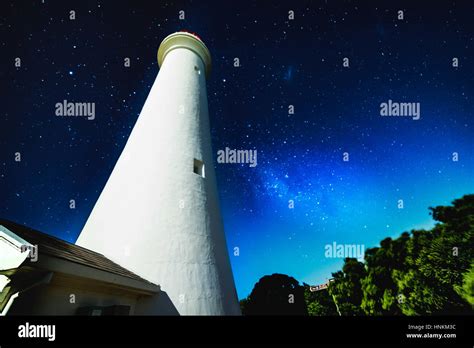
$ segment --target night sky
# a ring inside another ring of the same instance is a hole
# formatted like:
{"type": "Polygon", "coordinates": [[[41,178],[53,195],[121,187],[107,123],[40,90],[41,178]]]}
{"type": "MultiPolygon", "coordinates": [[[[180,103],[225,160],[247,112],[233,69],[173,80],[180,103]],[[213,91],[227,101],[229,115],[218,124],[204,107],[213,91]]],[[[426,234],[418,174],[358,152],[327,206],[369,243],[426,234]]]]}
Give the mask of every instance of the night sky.
{"type": "Polygon", "coordinates": [[[197,33],[207,45],[213,57],[213,70],[207,84],[214,156],[219,149],[256,149],[259,162],[254,169],[245,164],[216,164],[219,192],[228,245],[239,297],[247,296],[257,280],[265,274],[284,273],[311,284],[321,284],[342,266],[342,259],[325,258],[325,244],[361,244],[371,248],[388,236],[395,237],[406,230],[434,226],[427,207],[444,204],[474,191],[474,98],[474,5],[473,1],[236,1],[231,4],[226,1],[0,1],[0,120],[0,216],[74,242],[86,221],[131,132],[158,71],[156,53],[161,40],[170,33],[184,29],[197,33]],[[55,104],[64,100],[96,103],[96,119],[55,116],[55,104]],[[389,101],[421,103],[421,118],[380,116],[380,104],[389,101]],[[398,10],[404,10],[404,20],[398,20],[398,10]],[[398,199],[405,201],[403,210],[397,207],[398,199]],[[179,10],[185,11],[185,20],[179,20],[179,10]],[[241,251],[239,257],[232,254],[235,246],[241,251]],[[15,58],[21,58],[21,67],[15,67],[15,58]],[[234,58],[240,58],[240,67],[234,67],[234,58]],[[349,67],[343,67],[343,58],[349,58],[349,67]],[[71,198],[77,203],[75,209],[70,209],[71,198]],[[70,20],[70,10],[75,10],[75,20],[70,20]],[[459,66],[453,68],[453,58],[458,58],[459,66]],[[128,56],[132,66],[123,67],[128,56]],[[344,152],[349,153],[349,161],[343,161],[344,152]],[[290,10],[294,12],[294,21],[288,18],[290,10]],[[294,105],[294,114],[289,114],[289,105],[294,105]],[[22,161],[14,161],[19,151],[22,161]],[[453,161],[455,151],[460,160],[453,161]]]}

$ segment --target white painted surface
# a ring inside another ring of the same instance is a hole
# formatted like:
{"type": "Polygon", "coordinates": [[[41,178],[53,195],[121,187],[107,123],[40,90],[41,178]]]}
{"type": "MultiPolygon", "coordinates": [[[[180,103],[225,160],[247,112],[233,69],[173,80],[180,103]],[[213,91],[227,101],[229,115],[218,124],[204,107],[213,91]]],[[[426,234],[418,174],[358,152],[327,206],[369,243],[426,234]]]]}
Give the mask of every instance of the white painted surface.
{"type": "MultiPolygon", "coordinates": [[[[18,268],[26,259],[29,255],[29,249],[26,248],[32,248],[32,245],[9,230],[5,226],[0,225],[0,270],[6,270],[18,268]]],[[[4,288],[2,287],[0,291],[4,288]]]]}
{"type": "Polygon", "coordinates": [[[219,207],[217,188],[212,156],[204,64],[196,53],[186,48],[175,48],[167,54],[131,135],[78,240],[77,244],[103,254],[127,269],[160,286],[169,296],[180,315],[240,315],[240,309],[234,284],[219,207]],[[205,167],[205,179],[193,172],[194,159],[203,160],[205,167]]]}

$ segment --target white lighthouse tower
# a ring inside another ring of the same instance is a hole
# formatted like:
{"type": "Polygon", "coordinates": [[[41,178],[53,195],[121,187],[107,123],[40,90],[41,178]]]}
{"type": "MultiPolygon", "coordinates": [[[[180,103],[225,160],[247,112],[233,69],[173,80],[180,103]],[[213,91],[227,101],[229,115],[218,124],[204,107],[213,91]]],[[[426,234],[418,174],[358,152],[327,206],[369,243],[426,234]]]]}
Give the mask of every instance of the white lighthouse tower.
{"type": "Polygon", "coordinates": [[[161,68],[123,151],[114,168],[77,241],[78,245],[100,252],[120,265],[157,284],[166,292],[180,315],[239,315],[240,311],[227,249],[220,212],[211,145],[206,86],[206,76],[210,74],[211,64],[210,52],[198,36],[185,32],[178,32],[165,37],[158,50],[158,62],[161,68]]]}

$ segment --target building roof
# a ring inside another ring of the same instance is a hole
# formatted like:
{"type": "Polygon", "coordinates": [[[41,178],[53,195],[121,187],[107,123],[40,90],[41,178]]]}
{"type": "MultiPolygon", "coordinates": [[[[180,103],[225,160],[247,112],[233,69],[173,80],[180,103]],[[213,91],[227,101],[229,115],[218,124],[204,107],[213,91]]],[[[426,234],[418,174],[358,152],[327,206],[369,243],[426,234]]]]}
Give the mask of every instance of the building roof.
{"type": "Polygon", "coordinates": [[[80,264],[100,270],[122,276],[142,282],[151,283],[132,272],[115,263],[103,255],[93,251],[46,234],[25,226],[12,222],[8,220],[0,219],[0,225],[4,226],[19,236],[33,245],[38,245],[38,253],[44,254],[76,263],[80,264]]]}

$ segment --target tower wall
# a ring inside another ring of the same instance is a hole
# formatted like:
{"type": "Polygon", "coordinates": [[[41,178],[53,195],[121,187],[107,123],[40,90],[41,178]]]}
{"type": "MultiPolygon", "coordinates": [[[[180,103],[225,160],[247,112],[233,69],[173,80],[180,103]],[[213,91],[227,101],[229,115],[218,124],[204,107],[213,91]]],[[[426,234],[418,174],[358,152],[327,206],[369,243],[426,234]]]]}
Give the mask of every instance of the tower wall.
{"type": "Polygon", "coordinates": [[[181,34],[189,47],[176,47],[166,52],[158,75],[122,153],[78,239],[77,244],[99,252],[146,279],[160,285],[181,315],[239,315],[240,311],[233,279],[220,212],[211,145],[206,86],[206,75],[210,62],[191,46],[202,43],[197,38],[187,34],[181,34]],[[202,170],[204,176],[195,173],[195,163],[199,174],[202,170]],[[202,161],[204,168],[198,166],[202,161]]]}

